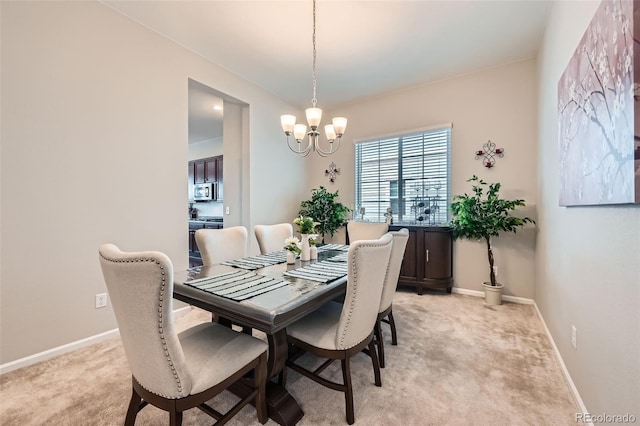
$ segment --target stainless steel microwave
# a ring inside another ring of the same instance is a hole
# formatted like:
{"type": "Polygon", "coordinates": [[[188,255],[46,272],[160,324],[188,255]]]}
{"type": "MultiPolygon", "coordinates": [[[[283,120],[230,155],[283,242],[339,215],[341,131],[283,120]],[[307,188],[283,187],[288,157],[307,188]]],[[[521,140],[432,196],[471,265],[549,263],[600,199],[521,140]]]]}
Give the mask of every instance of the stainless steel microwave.
{"type": "Polygon", "coordinates": [[[215,183],[198,183],[194,185],[194,189],[193,200],[196,201],[210,201],[216,199],[215,194],[215,183]]]}

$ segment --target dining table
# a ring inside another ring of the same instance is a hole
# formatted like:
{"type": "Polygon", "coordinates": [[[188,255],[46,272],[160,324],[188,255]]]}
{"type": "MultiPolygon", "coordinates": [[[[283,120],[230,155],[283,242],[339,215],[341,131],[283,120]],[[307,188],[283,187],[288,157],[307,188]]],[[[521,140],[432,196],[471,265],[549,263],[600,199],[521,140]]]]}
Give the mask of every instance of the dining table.
{"type": "MultiPolygon", "coordinates": [[[[214,319],[229,326],[233,324],[241,326],[246,330],[254,329],[265,333],[268,345],[268,379],[266,394],[269,417],[281,425],[294,425],[305,415],[297,401],[277,379],[284,368],[288,353],[286,327],[327,303],[344,295],[347,281],[347,245],[329,244],[319,247],[317,260],[303,261],[297,259],[293,265],[285,263],[285,252],[280,252],[264,255],[258,255],[214,265],[197,267],[174,272],[173,298],[211,312],[214,319]]],[[[240,396],[247,391],[248,387],[238,384],[231,389],[240,396]]]]}

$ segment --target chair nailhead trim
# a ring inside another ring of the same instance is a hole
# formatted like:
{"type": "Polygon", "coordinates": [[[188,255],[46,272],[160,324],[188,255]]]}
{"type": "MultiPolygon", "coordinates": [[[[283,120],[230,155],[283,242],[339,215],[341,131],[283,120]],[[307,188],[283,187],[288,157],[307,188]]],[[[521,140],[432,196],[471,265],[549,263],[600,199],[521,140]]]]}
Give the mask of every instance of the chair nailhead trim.
{"type": "MultiPolygon", "coordinates": [[[[118,263],[127,263],[152,262],[158,265],[161,271],[162,281],[160,288],[159,295],[158,322],[158,328],[159,334],[168,364],[170,366],[178,388],[179,397],[184,397],[182,383],[175,367],[171,356],[169,352],[163,329],[163,315],[162,311],[166,282],[166,272],[163,265],[157,260],[152,258],[132,258],[126,259],[108,258],[100,254],[102,258],[109,262],[118,263]]],[[[172,399],[172,397],[165,395],[159,395],[168,399],[172,399]]],[[[149,392],[156,393],[148,389],[149,392]]]]}

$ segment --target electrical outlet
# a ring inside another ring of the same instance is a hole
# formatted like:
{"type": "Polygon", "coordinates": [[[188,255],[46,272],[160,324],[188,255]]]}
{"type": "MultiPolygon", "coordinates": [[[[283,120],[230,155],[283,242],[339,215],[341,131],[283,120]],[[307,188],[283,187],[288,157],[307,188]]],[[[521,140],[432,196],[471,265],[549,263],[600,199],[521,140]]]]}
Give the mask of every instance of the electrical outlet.
{"type": "Polygon", "coordinates": [[[575,350],[576,348],[577,350],[577,330],[575,326],[573,324],[571,327],[571,343],[575,350]]]}
{"type": "Polygon", "coordinates": [[[225,211],[228,216],[230,214],[230,210],[229,206],[226,206],[226,210],[225,211]]]}
{"type": "Polygon", "coordinates": [[[494,266],[493,267],[493,271],[495,276],[497,277],[498,275],[498,266],[496,265],[494,266]]]}
{"type": "Polygon", "coordinates": [[[95,299],[95,308],[102,308],[107,306],[107,293],[99,293],[101,294],[96,294],[95,299]]]}

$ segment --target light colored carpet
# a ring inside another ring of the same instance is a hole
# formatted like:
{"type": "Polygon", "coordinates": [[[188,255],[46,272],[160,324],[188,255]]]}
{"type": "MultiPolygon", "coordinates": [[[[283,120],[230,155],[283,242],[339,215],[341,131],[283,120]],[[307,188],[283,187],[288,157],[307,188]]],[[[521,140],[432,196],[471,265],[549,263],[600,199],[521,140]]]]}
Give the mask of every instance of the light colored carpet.
{"type": "MultiPolygon", "coordinates": [[[[420,296],[409,290],[399,290],[394,301],[394,311],[399,337],[399,346],[391,346],[387,327],[386,368],[382,370],[383,387],[374,387],[371,360],[364,354],[357,355],[352,362],[356,425],[574,425],[577,410],[541,324],[532,306],[509,303],[494,307],[486,306],[481,298],[452,294],[427,294],[420,296]]],[[[130,374],[119,337],[104,342],[63,355],[53,359],[0,376],[0,425],[122,425],[131,392],[130,374]]],[[[287,387],[301,405],[305,415],[299,425],[346,425],[343,394],[323,387],[289,370],[287,387]]],[[[139,413],[136,425],[168,425],[168,414],[149,405],[139,413]]],[[[180,329],[211,319],[210,313],[194,309],[176,321],[180,329]]],[[[183,425],[211,425],[213,420],[198,409],[185,412],[183,425]]],[[[253,407],[246,407],[229,423],[233,425],[258,424],[253,407]]],[[[237,401],[236,397],[225,392],[211,403],[224,410],[237,401]]],[[[339,363],[335,363],[323,373],[337,382],[341,376],[339,363]]],[[[309,365],[320,362],[306,354],[301,360],[309,365]]]]}

